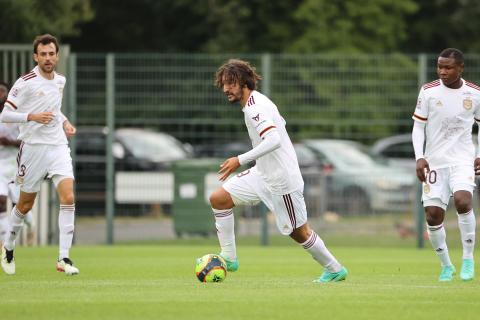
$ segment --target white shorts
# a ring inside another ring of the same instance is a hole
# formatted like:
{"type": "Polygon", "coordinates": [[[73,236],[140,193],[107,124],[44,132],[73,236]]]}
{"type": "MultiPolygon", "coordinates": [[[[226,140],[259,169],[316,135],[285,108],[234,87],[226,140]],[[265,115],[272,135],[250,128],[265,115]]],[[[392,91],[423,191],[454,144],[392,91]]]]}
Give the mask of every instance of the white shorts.
{"type": "MultiPolygon", "coordinates": [[[[16,178],[16,183],[20,185],[22,191],[29,193],[38,192],[43,180],[57,176],[65,177],[74,179],[70,149],[67,145],[55,145],[33,144],[22,144],[19,151],[18,160],[18,166],[16,178]]],[[[56,180],[57,184],[61,180],[56,180]]]]}
{"type": "Polygon", "coordinates": [[[275,195],[270,192],[265,182],[260,176],[254,167],[232,177],[228,181],[223,184],[223,187],[231,196],[235,205],[254,205],[262,201],[273,213],[276,219],[276,223],[279,230],[283,235],[288,235],[292,233],[294,229],[299,228],[307,222],[307,212],[302,190],[298,190],[288,194],[282,195],[275,195]]]}
{"type": "Polygon", "coordinates": [[[431,206],[435,206],[440,207],[446,210],[451,196],[457,191],[462,190],[472,193],[476,185],[475,182],[475,174],[473,166],[454,166],[456,167],[451,167],[436,169],[432,169],[427,176],[426,183],[423,183],[422,199],[424,207],[431,206]]]}

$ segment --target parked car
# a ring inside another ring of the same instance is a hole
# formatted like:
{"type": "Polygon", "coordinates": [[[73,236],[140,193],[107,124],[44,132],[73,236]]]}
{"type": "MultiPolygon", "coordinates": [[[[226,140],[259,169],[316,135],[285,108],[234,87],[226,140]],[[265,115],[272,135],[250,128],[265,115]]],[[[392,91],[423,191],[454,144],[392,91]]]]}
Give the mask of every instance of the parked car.
{"type": "Polygon", "coordinates": [[[345,140],[312,139],[303,141],[304,145],[311,149],[316,155],[326,179],[323,201],[327,201],[327,208],[342,214],[360,214],[375,211],[386,212],[411,210],[414,197],[415,178],[414,173],[378,160],[373,157],[366,151],[366,147],[353,141],[345,140]]]}
{"type": "Polygon", "coordinates": [[[396,135],[380,139],[376,141],[370,150],[371,154],[378,157],[382,157],[386,159],[393,165],[399,166],[414,172],[416,164],[414,151],[412,141],[411,134],[403,134],[399,135],[396,135]]]}
{"type": "MultiPolygon", "coordinates": [[[[169,170],[173,162],[178,160],[192,157],[193,153],[190,146],[183,144],[175,138],[168,134],[140,128],[119,128],[115,132],[112,150],[115,161],[115,171],[165,171],[169,170]]],[[[75,165],[76,189],[79,214],[91,215],[104,213],[104,208],[106,181],[106,139],[108,131],[107,127],[79,127],[75,139],[76,144],[75,165]]],[[[123,210],[129,206],[122,206],[123,210]]]]}

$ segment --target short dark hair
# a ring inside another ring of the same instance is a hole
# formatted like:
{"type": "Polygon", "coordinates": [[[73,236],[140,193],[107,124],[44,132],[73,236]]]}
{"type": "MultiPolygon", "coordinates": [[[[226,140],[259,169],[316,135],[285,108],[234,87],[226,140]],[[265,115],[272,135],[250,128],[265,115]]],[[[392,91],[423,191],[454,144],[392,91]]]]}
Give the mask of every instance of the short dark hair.
{"type": "Polygon", "coordinates": [[[257,73],[255,67],[251,66],[249,62],[238,59],[231,59],[227,61],[217,70],[214,83],[215,83],[216,87],[221,88],[224,83],[238,83],[242,88],[245,84],[250,90],[255,90],[257,82],[263,78],[257,73]]]}
{"type": "Polygon", "coordinates": [[[8,83],[4,81],[0,81],[0,86],[3,86],[7,88],[7,90],[10,90],[10,87],[8,83]]]}
{"type": "Polygon", "coordinates": [[[446,48],[448,49],[444,49],[440,54],[439,57],[448,58],[452,58],[454,59],[456,64],[460,64],[459,65],[464,63],[464,58],[463,54],[459,49],[453,48],[446,48]]]}
{"type": "Polygon", "coordinates": [[[33,50],[34,54],[37,54],[37,51],[39,44],[46,45],[52,43],[55,45],[56,49],[56,53],[58,53],[59,49],[59,44],[57,38],[52,35],[48,34],[44,34],[36,37],[33,42],[33,50]]]}

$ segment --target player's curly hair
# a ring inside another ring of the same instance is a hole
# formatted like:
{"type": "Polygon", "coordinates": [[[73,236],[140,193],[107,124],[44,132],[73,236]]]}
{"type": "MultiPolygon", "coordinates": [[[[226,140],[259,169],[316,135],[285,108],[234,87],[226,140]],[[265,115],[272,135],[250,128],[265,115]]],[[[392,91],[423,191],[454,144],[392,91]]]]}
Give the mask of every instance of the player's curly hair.
{"type": "Polygon", "coordinates": [[[53,36],[49,34],[44,34],[36,37],[33,42],[33,51],[36,55],[39,44],[46,45],[52,43],[55,45],[56,49],[56,53],[58,53],[59,49],[59,43],[57,39],[53,36]]]}
{"type": "Polygon", "coordinates": [[[214,83],[217,88],[221,88],[224,83],[231,84],[238,83],[242,88],[246,85],[248,89],[252,90],[256,89],[257,82],[263,78],[260,75],[256,73],[256,69],[249,62],[238,59],[229,59],[217,70],[214,83]]]}
{"type": "Polygon", "coordinates": [[[452,58],[454,59],[456,64],[460,65],[464,63],[464,58],[463,54],[459,49],[453,48],[446,48],[448,49],[444,49],[439,55],[439,57],[446,58],[452,58]]]}

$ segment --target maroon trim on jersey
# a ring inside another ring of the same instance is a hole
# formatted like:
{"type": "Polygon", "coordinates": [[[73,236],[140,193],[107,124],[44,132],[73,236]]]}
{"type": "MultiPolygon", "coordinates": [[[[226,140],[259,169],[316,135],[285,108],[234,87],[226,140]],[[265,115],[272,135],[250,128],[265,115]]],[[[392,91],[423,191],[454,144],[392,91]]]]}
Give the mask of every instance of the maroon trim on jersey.
{"type": "Polygon", "coordinates": [[[288,213],[291,224],[294,230],[295,228],[296,230],[296,220],[293,203],[291,198],[290,194],[288,194],[282,196],[288,213]]]}
{"type": "Polygon", "coordinates": [[[10,100],[6,100],[6,104],[7,103],[15,109],[18,109],[16,105],[12,102],[10,100]]]}
{"type": "Polygon", "coordinates": [[[474,118],[474,119],[476,122],[480,122],[480,119],[474,118]]]}
{"type": "Polygon", "coordinates": [[[21,78],[23,79],[29,76],[34,75],[35,75],[35,73],[33,70],[28,73],[22,75],[21,78]]]}
{"type": "Polygon", "coordinates": [[[254,97],[252,96],[254,95],[250,96],[247,102],[247,106],[251,106],[255,104],[254,97]]]}
{"type": "Polygon", "coordinates": [[[271,126],[269,127],[268,127],[265,129],[261,131],[259,135],[260,135],[260,137],[267,131],[273,128],[277,128],[275,126],[271,126]]]}
{"type": "Polygon", "coordinates": [[[37,76],[34,72],[33,74],[26,76],[22,78],[24,81],[27,81],[31,79],[36,77],[37,76]]]}
{"type": "Polygon", "coordinates": [[[414,117],[422,121],[426,121],[429,119],[427,118],[426,118],[419,116],[414,113],[413,112],[413,117],[414,117]]]}
{"type": "Polygon", "coordinates": [[[440,85],[440,80],[436,79],[438,80],[431,81],[433,82],[428,83],[423,86],[423,89],[426,90],[430,88],[432,88],[440,85]]]}
{"type": "Polygon", "coordinates": [[[468,86],[477,90],[480,91],[480,86],[477,85],[471,82],[465,80],[465,84],[468,86]]]}

